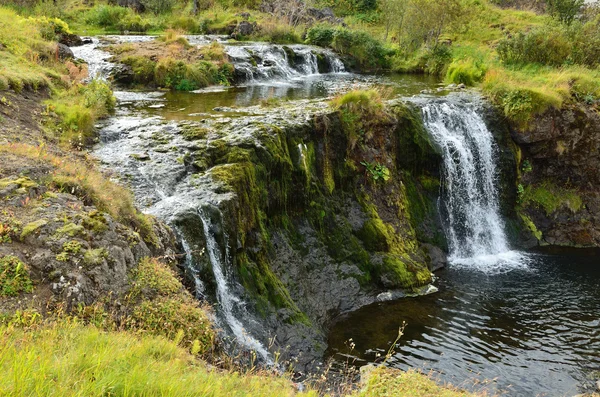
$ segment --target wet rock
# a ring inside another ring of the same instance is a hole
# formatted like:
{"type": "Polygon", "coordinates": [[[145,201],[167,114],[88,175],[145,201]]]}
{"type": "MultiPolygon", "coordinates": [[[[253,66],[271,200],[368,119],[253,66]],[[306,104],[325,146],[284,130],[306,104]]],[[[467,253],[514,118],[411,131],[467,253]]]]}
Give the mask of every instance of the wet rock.
{"type": "Polygon", "coordinates": [[[125,85],[131,85],[134,81],[134,72],[132,66],[122,64],[118,64],[111,70],[110,74],[112,78],[115,83],[125,85]]]}
{"type": "Polygon", "coordinates": [[[448,261],[446,253],[440,248],[430,244],[424,244],[422,245],[430,259],[429,265],[429,269],[434,272],[443,268],[448,265],[448,261]]]}
{"type": "Polygon", "coordinates": [[[59,58],[63,60],[69,59],[73,59],[74,57],[73,51],[66,45],[58,42],[57,47],[57,53],[59,58]]]}

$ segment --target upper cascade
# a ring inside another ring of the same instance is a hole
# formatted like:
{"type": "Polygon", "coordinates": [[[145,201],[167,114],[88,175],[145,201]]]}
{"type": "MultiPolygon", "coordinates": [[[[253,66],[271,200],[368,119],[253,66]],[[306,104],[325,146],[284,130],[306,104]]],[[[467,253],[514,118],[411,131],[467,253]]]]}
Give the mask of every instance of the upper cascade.
{"type": "Polygon", "coordinates": [[[445,221],[445,230],[450,252],[449,260],[454,265],[478,268],[486,272],[505,271],[513,268],[526,266],[524,255],[510,249],[499,207],[498,187],[499,183],[496,161],[497,156],[494,138],[473,104],[452,103],[445,101],[434,101],[424,105],[422,109],[424,123],[434,142],[440,149],[443,159],[443,176],[440,201],[440,211],[445,221]]]}

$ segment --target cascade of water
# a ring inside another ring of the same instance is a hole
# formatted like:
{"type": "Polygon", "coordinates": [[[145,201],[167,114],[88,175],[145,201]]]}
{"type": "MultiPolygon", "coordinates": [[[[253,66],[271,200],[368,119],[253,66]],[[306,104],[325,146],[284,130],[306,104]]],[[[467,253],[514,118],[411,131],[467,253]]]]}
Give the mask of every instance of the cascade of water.
{"type": "MultiPolygon", "coordinates": [[[[221,308],[221,312],[234,335],[239,343],[243,346],[256,352],[265,360],[270,363],[269,355],[265,347],[245,330],[239,319],[245,311],[242,300],[234,294],[229,285],[226,275],[226,271],[231,267],[230,260],[229,245],[227,239],[225,242],[225,252],[222,253],[213,233],[211,220],[204,210],[200,208],[199,215],[201,219],[206,240],[206,248],[211,264],[216,283],[217,300],[221,308]]],[[[221,221],[223,218],[221,212],[220,215],[221,221]]]]}
{"type": "Polygon", "coordinates": [[[115,67],[114,63],[107,61],[113,56],[109,53],[98,49],[99,41],[96,37],[92,38],[92,43],[71,48],[75,57],[84,60],[88,65],[88,73],[89,79],[98,78],[103,80],[107,79],[110,71],[115,67]]]}
{"type": "Polygon", "coordinates": [[[452,264],[480,268],[486,271],[505,270],[512,267],[525,265],[524,255],[510,249],[504,229],[504,223],[500,214],[498,192],[498,174],[496,166],[496,153],[493,137],[476,109],[468,105],[461,105],[445,102],[432,102],[425,105],[422,110],[425,125],[436,145],[440,148],[443,158],[443,177],[440,209],[447,221],[445,226],[450,252],[449,260],[452,264]]]}
{"type": "Polygon", "coordinates": [[[302,45],[292,45],[287,47],[287,52],[284,46],[257,43],[244,45],[226,45],[225,49],[238,74],[245,75],[245,81],[249,82],[276,79],[291,80],[307,76],[320,74],[319,69],[318,55],[322,56],[330,73],[344,73],[345,69],[342,61],[330,51],[314,47],[302,45]],[[289,59],[292,53],[294,59],[289,59]]]}

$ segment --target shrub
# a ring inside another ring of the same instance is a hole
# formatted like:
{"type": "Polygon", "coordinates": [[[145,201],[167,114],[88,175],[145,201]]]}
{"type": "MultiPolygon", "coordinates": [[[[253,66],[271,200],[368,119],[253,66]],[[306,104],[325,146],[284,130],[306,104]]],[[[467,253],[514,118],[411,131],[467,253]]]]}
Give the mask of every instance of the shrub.
{"type": "Polygon", "coordinates": [[[127,56],[120,61],[125,64],[131,66],[133,73],[133,78],[135,83],[144,84],[148,84],[154,80],[154,76],[156,64],[157,63],[144,56],[127,56]]]}
{"type": "Polygon", "coordinates": [[[446,75],[446,79],[449,83],[464,84],[468,86],[472,86],[476,83],[482,81],[486,72],[486,67],[479,62],[474,61],[470,58],[465,60],[454,60],[449,66],[446,75]]]}
{"type": "Polygon", "coordinates": [[[184,31],[191,34],[202,34],[206,32],[206,26],[197,19],[192,17],[181,16],[181,17],[174,19],[171,23],[170,27],[171,29],[184,31]]]}
{"type": "Polygon", "coordinates": [[[584,0],[546,0],[547,5],[549,13],[555,18],[561,22],[567,24],[571,24],[575,20],[576,16],[580,13],[582,8],[585,3],[584,0]]]}
{"type": "Polygon", "coordinates": [[[284,44],[288,44],[301,43],[302,41],[301,35],[297,32],[295,28],[287,24],[271,23],[261,25],[259,34],[258,35],[258,39],[272,43],[284,44]]]}
{"type": "Polygon", "coordinates": [[[52,41],[56,41],[57,37],[62,34],[70,34],[71,32],[67,24],[63,21],[57,18],[48,18],[44,16],[36,18],[28,18],[29,23],[35,24],[37,25],[41,35],[45,40],[52,41]]]}
{"type": "Polygon", "coordinates": [[[144,5],[145,9],[157,15],[166,13],[171,11],[175,3],[175,0],[141,0],[141,3],[144,5]]]}
{"type": "Polygon", "coordinates": [[[133,12],[129,9],[124,7],[107,5],[97,5],[89,11],[86,20],[87,23],[98,26],[106,28],[111,28],[116,26],[124,17],[133,12]]]}
{"type": "Polygon", "coordinates": [[[0,296],[14,296],[22,292],[28,293],[33,291],[33,285],[29,276],[29,274],[24,264],[15,256],[9,255],[0,258],[0,296]]]}
{"type": "Polygon", "coordinates": [[[307,31],[307,37],[306,42],[313,45],[326,46],[330,47],[339,53],[350,57],[357,67],[364,69],[379,69],[389,67],[389,56],[393,53],[385,47],[381,42],[373,38],[370,34],[360,31],[353,31],[342,27],[332,28],[325,25],[317,25],[307,31]]]}
{"type": "Polygon", "coordinates": [[[49,102],[49,109],[54,111],[58,115],[60,120],[57,126],[63,140],[69,142],[74,146],[80,147],[89,143],[94,137],[94,124],[97,119],[104,117],[114,110],[116,101],[109,86],[106,82],[99,80],[93,80],[87,85],[78,84],[74,86],[68,91],[49,102]]]}
{"type": "Polygon", "coordinates": [[[331,45],[335,31],[335,28],[329,25],[324,25],[316,25],[312,27],[307,31],[306,42],[313,45],[324,47],[328,47],[331,45]]]}
{"type": "Polygon", "coordinates": [[[122,32],[145,32],[151,27],[151,23],[147,20],[136,14],[127,14],[114,25],[116,29],[122,32]]]}
{"type": "Polygon", "coordinates": [[[556,27],[544,27],[533,30],[528,33],[518,33],[513,37],[504,39],[499,42],[497,47],[497,51],[501,60],[507,64],[515,64],[536,63],[553,66],[561,66],[569,57],[572,51],[572,45],[563,29],[556,27]]]}

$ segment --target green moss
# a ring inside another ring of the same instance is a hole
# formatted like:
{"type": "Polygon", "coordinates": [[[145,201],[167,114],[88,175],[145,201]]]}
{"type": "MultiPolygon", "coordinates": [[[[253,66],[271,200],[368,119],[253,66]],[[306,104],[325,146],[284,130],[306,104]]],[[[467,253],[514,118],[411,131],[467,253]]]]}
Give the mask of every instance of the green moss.
{"type": "Polygon", "coordinates": [[[378,218],[367,220],[357,235],[364,244],[367,249],[374,252],[385,251],[389,249],[387,238],[387,232],[385,224],[378,218]]]}
{"type": "Polygon", "coordinates": [[[84,227],[71,222],[66,224],[60,228],[56,230],[55,234],[59,236],[66,236],[73,237],[77,235],[82,233],[84,231],[84,227]]]}
{"type": "Polygon", "coordinates": [[[33,291],[33,285],[29,275],[29,273],[24,263],[19,260],[16,256],[9,255],[7,256],[0,257],[0,296],[14,296],[22,292],[28,293],[33,291]]]}
{"type": "Polygon", "coordinates": [[[63,245],[63,251],[69,253],[76,254],[80,252],[81,248],[81,243],[75,240],[70,241],[66,242],[63,245]]]}
{"type": "Polygon", "coordinates": [[[96,249],[88,249],[85,253],[83,259],[84,264],[90,267],[95,266],[101,265],[106,258],[108,257],[108,253],[106,249],[102,248],[98,248],[96,249]]]}
{"type": "Polygon", "coordinates": [[[537,229],[536,225],[533,222],[527,215],[523,214],[519,214],[521,219],[522,219],[523,223],[527,228],[534,236],[538,241],[541,241],[543,236],[541,231],[537,229]]]}
{"type": "Polygon", "coordinates": [[[103,213],[97,210],[93,210],[89,212],[88,216],[82,216],[82,223],[84,228],[88,230],[92,231],[96,233],[101,233],[105,232],[108,228],[107,222],[105,217],[103,213]]]}
{"type": "Polygon", "coordinates": [[[558,186],[549,181],[546,181],[538,185],[530,185],[525,187],[521,199],[521,203],[523,207],[531,205],[544,209],[547,215],[551,215],[563,206],[566,206],[571,212],[576,213],[583,207],[582,199],[574,189],[567,189],[558,186]]]}
{"type": "Polygon", "coordinates": [[[421,264],[417,264],[406,255],[402,256],[396,255],[386,255],[383,260],[383,266],[381,270],[381,275],[393,283],[393,285],[397,285],[406,288],[411,288],[425,285],[431,282],[431,273],[426,267],[421,264]]]}
{"type": "Polygon", "coordinates": [[[44,226],[48,223],[47,220],[41,219],[27,224],[23,227],[20,237],[22,241],[25,238],[38,230],[44,226]]]}
{"type": "Polygon", "coordinates": [[[21,177],[19,178],[14,180],[6,179],[0,179],[0,189],[6,188],[7,187],[11,185],[18,185],[19,188],[23,188],[27,190],[31,188],[34,188],[39,186],[36,182],[32,180],[28,177],[21,177]]]}
{"type": "Polygon", "coordinates": [[[192,141],[192,140],[205,139],[209,132],[207,128],[196,126],[198,125],[182,125],[181,128],[184,139],[192,141]]]}

